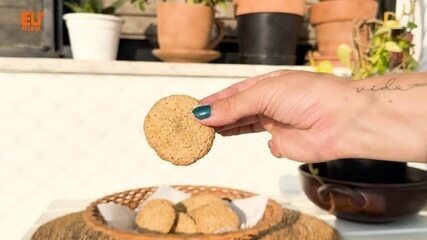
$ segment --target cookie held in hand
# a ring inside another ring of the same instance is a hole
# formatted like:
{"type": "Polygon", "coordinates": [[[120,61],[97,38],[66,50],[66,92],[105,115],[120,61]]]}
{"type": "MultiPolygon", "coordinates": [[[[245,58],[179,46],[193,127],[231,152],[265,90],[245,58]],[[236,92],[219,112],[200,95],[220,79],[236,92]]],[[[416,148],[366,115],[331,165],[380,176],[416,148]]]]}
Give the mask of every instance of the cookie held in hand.
{"type": "Polygon", "coordinates": [[[155,103],[147,115],[144,122],[144,131],[148,143],[156,152],[161,159],[168,161],[176,165],[189,165],[195,162],[207,154],[212,147],[215,135],[214,129],[210,127],[202,125],[196,121],[191,111],[200,104],[198,100],[192,97],[184,95],[173,95],[164,98],[155,103]]]}
{"type": "Polygon", "coordinates": [[[143,206],[138,214],[136,218],[136,222],[138,229],[142,232],[165,233],[169,233],[173,227],[176,217],[176,213],[172,203],[170,201],[161,199],[156,199],[150,201],[143,206]]]}

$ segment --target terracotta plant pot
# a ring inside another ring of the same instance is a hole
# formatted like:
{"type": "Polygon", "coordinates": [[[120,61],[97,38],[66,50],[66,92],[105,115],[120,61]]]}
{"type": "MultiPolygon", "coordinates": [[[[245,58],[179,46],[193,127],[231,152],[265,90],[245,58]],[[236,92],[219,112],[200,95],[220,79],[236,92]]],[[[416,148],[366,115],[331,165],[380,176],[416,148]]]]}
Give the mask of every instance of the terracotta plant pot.
{"type": "Polygon", "coordinates": [[[161,49],[174,49],[207,50],[215,48],[223,38],[224,34],[223,23],[214,20],[214,11],[212,8],[199,4],[195,4],[176,2],[164,2],[157,5],[157,31],[159,44],[161,49]],[[212,41],[212,27],[215,23],[217,26],[217,34],[212,41]]]}
{"type": "Polygon", "coordinates": [[[310,19],[310,23],[314,26],[319,53],[322,55],[326,55],[330,56],[336,55],[336,50],[340,44],[346,44],[353,47],[352,35],[353,37],[353,28],[355,20],[367,18],[370,19],[375,18],[378,10],[378,3],[374,0],[327,0],[314,5],[309,11],[310,19]]]}
{"type": "Polygon", "coordinates": [[[303,16],[305,11],[305,0],[265,0],[261,1],[257,0],[235,0],[236,8],[236,14],[237,16],[245,14],[254,13],[291,13],[303,16]]]}
{"type": "Polygon", "coordinates": [[[295,54],[298,40],[299,29],[303,21],[303,17],[305,10],[305,0],[267,0],[263,1],[255,0],[236,0],[236,12],[238,24],[239,48],[240,60],[242,63],[257,64],[282,65],[291,65],[295,64],[296,58],[295,54]]]}

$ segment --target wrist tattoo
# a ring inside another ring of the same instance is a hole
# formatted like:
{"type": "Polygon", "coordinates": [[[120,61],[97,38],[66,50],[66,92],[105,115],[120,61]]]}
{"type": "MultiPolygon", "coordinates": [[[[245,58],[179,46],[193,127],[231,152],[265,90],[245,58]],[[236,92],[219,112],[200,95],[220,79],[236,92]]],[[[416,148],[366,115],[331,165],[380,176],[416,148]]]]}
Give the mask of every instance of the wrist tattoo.
{"type": "Polygon", "coordinates": [[[356,89],[357,93],[360,93],[368,91],[370,92],[391,91],[407,91],[415,88],[426,87],[427,87],[427,83],[407,83],[401,84],[397,83],[397,79],[396,78],[392,78],[387,81],[383,85],[377,86],[375,84],[370,86],[371,87],[357,87],[356,89]]]}

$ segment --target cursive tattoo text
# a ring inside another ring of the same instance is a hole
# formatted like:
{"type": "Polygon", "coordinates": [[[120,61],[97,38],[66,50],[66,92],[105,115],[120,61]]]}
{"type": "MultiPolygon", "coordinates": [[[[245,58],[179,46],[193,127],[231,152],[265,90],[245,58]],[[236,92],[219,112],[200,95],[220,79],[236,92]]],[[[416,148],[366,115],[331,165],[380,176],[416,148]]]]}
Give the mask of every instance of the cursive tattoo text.
{"type": "Polygon", "coordinates": [[[427,83],[409,83],[401,84],[397,83],[397,82],[396,78],[391,78],[384,84],[379,86],[373,85],[369,87],[359,87],[356,89],[357,93],[360,93],[368,91],[372,92],[387,91],[406,91],[410,90],[414,88],[427,87],[427,83]]]}

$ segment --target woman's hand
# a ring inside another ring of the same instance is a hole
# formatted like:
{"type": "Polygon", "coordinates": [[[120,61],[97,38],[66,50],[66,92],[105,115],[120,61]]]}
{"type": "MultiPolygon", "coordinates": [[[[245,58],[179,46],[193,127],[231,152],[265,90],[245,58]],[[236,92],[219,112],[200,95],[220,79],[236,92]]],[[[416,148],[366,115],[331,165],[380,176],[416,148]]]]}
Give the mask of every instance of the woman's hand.
{"type": "MultiPolygon", "coordinates": [[[[349,106],[354,93],[349,92],[347,86],[349,81],[330,75],[319,74],[306,72],[286,71],[278,71],[243,81],[201,100],[202,104],[211,106],[211,114],[208,118],[202,119],[200,123],[216,127],[219,133],[226,136],[263,131],[267,131],[273,136],[268,144],[273,155],[277,157],[285,157],[300,161],[311,162],[334,159],[342,156],[343,147],[339,137],[347,126],[351,124],[358,113],[358,108],[349,106]]],[[[206,117],[206,111],[210,110],[206,106],[194,109],[195,116],[200,118],[206,117]]]]}
{"type": "Polygon", "coordinates": [[[227,136],[264,131],[268,131],[272,137],[268,144],[273,155],[305,162],[315,162],[352,157],[404,161],[427,161],[427,112],[424,108],[427,104],[427,78],[422,74],[413,74],[379,77],[366,80],[352,81],[331,75],[297,71],[278,71],[243,81],[201,100],[203,105],[196,108],[192,111],[202,124],[214,126],[220,134],[227,136]]]}

